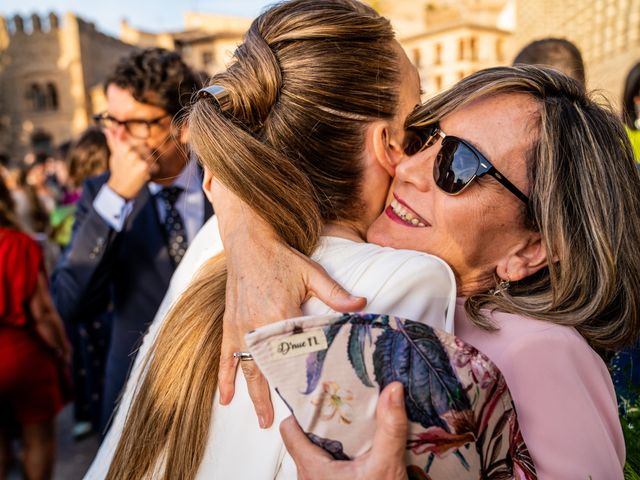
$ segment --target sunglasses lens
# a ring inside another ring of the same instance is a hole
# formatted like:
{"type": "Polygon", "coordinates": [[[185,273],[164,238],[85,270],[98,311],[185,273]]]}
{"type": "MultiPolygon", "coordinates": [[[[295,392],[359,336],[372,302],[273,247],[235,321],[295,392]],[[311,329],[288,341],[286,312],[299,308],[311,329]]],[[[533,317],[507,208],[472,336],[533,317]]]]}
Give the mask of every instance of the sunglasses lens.
{"type": "Polygon", "coordinates": [[[433,125],[422,129],[412,129],[407,131],[405,137],[405,145],[404,150],[405,154],[411,156],[430,146],[433,142],[434,135],[437,129],[437,125],[433,125]]]}
{"type": "Polygon", "coordinates": [[[475,176],[478,166],[478,160],[475,154],[463,144],[455,140],[446,138],[444,141],[434,163],[434,178],[437,186],[445,192],[451,194],[459,193],[462,189],[472,181],[475,176]]]}
{"type": "Polygon", "coordinates": [[[424,143],[421,137],[417,132],[411,131],[406,131],[404,150],[405,154],[410,156],[416,154],[420,149],[424,143]]]}

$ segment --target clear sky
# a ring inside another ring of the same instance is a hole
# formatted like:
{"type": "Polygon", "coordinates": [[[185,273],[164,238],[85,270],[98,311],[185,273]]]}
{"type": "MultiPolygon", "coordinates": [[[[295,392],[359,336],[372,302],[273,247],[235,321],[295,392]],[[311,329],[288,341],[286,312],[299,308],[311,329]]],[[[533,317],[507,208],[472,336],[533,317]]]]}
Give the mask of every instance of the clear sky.
{"type": "Polygon", "coordinates": [[[149,31],[183,30],[183,12],[187,10],[254,17],[266,6],[272,4],[274,0],[105,0],[0,0],[0,15],[7,16],[12,16],[17,13],[24,16],[29,16],[33,13],[44,15],[53,10],[61,16],[67,11],[72,11],[88,21],[94,22],[100,30],[113,35],[118,35],[120,19],[126,18],[132,26],[149,31]]]}

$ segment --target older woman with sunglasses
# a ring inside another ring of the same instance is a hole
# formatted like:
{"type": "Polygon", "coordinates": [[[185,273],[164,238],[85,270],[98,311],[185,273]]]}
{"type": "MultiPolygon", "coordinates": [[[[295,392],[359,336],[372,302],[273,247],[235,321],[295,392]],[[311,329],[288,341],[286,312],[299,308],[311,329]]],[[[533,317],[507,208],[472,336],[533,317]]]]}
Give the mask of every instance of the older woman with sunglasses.
{"type": "MultiPolygon", "coordinates": [[[[476,73],[419,108],[408,119],[407,157],[398,165],[387,208],[369,229],[368,240],[381,245],[419,250],[442,257],[455,271],[459,294],[455,318],[455,334],[487,354],[503,372],[512,393],[523,436],[533,458],[539,478],[622,478],[625,450],[612,383],[600,354],[633,344],[639,337],[640,260],[635,252],[640,241],[640,180],[623,126],[612,112],[594,102],[575,81],[550,69],[522,66],[494,68],[476,73]]],[[[385,423],[386,441],[374,441],[374,453],[356,463],[335,462],[309,444],[292,420],[283,423],[282,434],[298,465],[299,479],[403,478],[401,441],[385,423]]],[[[292,259],[277,276],[305,277],[305,264],[283,250],[292,259]]],[[[403,415],[398,415],[392,393],[383,398],[402,432],[403,415]]],[[[235,235],[235,248],[244,249],[258,242],[245,235],[235,235]]],[[[252,273],[245,262],[241,286],[246,290],[252,273]]],[[[235,328],[253,329],[257,322],[246,321],[235,328]]],[[[254,257],[253,261],[264,272],[264,263],[254,257]]],[[[263,227],[253,224],[248,228],[254,232],[263,227]]],[[[228,226],[239,220],[226,219],[228,226]]],[[[246,294],[241,300],[247,310],[246,294]]]]}

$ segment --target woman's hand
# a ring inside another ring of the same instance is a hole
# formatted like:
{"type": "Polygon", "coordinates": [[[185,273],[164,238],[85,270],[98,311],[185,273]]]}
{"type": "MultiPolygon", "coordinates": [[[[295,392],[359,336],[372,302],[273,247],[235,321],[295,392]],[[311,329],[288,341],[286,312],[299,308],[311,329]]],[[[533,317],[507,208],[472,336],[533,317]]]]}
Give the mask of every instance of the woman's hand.
{"type": "Polygon", "coordinates": [[[350,461],[336,461],[325,451],[311,442],[299,426],[293,417],[289,417],[280,424],[280,431],[286,447],[297,465],[298,480],[406,480],[407,476],[404,458],[406,448],[408,421],[405,413],[402,384],[395,382],[388,385],[381,393],[376,410],[376,418],[377,426],[371,450],[357,459],[350,461]]]}
{"type": "MultiPolygon", "coordinates": [[[[237,362],[233,356],[234,352],[247,350],[243,335],[261,326],[280,320],[301,315],[300,305],[311,296],[315,296],[335,310],[344,312],[361,310],[366,304],[366,299],[352,296],[339,285],[317,264],[282,242],[269,225],[265,222],[235,195],[210,176],[205,187],[214,205],[225,250],[228,274],[219,377],[220,402],[224,405],[230,403],[233,397],[237,362]]],[[[265,429],[273,423],[273,410],[267,381],[253,362],[244,360],[241,365],[256,412],[260,426],[265,429]]]]}
{"type": "Polygon", "coordinates": [[[71,364],[71,347],[66,335],[63,323],[53,304],[49,291],[45,274],[41,271],[38,275],[38,279],[35,292],[31,298],[29,306],[32,317],[34,321],[35,330],[44,342],[67,364],[71,364]]]}

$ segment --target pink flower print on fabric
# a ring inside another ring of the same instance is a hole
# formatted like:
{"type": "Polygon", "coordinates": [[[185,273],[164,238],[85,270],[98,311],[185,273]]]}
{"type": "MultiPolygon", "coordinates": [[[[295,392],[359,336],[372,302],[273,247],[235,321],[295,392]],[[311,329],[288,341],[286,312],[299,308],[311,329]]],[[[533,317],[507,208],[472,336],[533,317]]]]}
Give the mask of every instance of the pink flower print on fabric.
{"type": "Polygon", "coordinates": [[[459,339],[455,337],[455,343],[458,348],[453,357],[453,360],[456,367],[464,367],[469,364],[473,380],[483,389],[484,389],[494,384],[498,376],[495,366],[487,357],[472,346],[463,342],[459,339]]]}
{"type": "Polygon", "coordinates": [[[452,450],[463,446],[476,440],[472,432],[468,432],[461,434],[450,433],[439,427],[430,427],[425,431],[413,436],[407,441],[407,448],[417,454],[423,454],[428,452],[432,452],[440,456],[452,450]]]}
{"type": "Polygon", "coordinates": [[[509,451],[510,455],[513,460],[513,471],[515,480],[536,480],[537,476],[532,458],[524,442],[514,410],[509,418],[509,436],[510,434],[509,451]]]}
{"type": "Polygon", "coordinates": [[[353,395],[350,390],[342,389],[337,382],[329,381],[331,382],[323,382],[322,389],[315,398],[310,401],[314,405],[321,405],[321,413],[320,418],[328,421],[333,419],[337,415],[340,423],[351,424],[353,417],[353,412],[351,404],[353,400],[353,395]]]}

